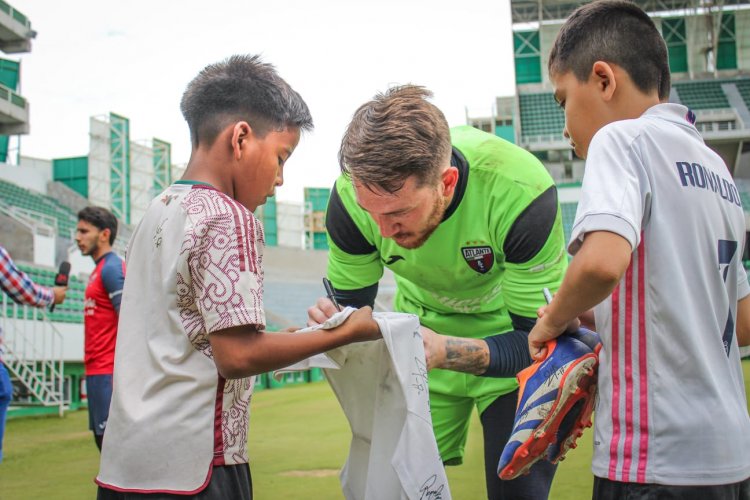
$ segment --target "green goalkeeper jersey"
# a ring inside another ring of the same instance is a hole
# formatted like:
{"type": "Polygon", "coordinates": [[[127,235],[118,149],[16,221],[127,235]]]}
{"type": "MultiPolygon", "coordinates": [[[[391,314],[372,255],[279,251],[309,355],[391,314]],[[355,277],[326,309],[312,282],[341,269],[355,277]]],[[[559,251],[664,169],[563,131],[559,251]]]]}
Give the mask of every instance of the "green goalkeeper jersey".
{"type": "Polygon", "coordinates": [[[453,162],[459,169],[459,185],[440,225],[424,244],[416,249],[406,249],[381,236],[374,220],[358,206],[350,179],[342,175],[336,182],[327,217],[329,252],[328,275],[336,289],[355,290],[373,285],[381,278],[384,266],[392,270],[396,277],[397,287],[394,303],[395,310],[417,314],[425,325],[440,333],[457,336],[480,338],[512,329],[509,311],[519,316],[535,318],[537,308],[544,304],[543,287],[557,290],[567,265],[561,218],[553,181],[542,164],[530,153],[502,139],[467,126],[452,128],[453,162]]]}
{"type": "MultiPolygon", "coordinates": [[[[330,198],[326,218],[329,246],[328,276],[341,297],[360,298],[369,296],[369,300],[351,300],[360,303],[371,302],[385,266],[392,270],[397,282],[394,310],[418,315],[421,323],[439,333],[462,337],[480,338],[513,330],[511,314],[524,318],[536,318],[536,310],[545,303],[542,289],[558,290],[567,265],[561,217],[556,189],[544,166],[530,153],[502,139],[470,127],[459,127],[451,130],[453,150],[451,162],[459,171],[458,185],[441,223],[420,248],[408,250],[381,236],[374,220],[358,206],[351,181],[345,176],[339,177],[330,198]]],[[[434,369],[428,372],[432,420],[443,461],[460,462],[468,428],[469,401],[473,402],[480,414],[498,397],[518,388],[515,378],[480,377],[446,370],[434,369]]]]}

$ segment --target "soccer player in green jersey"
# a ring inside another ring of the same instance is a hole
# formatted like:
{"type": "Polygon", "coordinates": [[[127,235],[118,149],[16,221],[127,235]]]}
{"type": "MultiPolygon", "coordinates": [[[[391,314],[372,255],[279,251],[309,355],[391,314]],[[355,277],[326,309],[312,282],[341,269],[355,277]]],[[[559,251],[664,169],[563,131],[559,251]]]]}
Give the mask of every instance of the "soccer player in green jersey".
{"type": "MultiPolygon", "coordinates": [[[[512,429],[518,394],[516,373],[531,363],[526,340],[536,318],[536,310],[545,303],[541,289],[557,290],[567,266],[560,210],[555,185],[542,164],[530,153],[500,138],[466,126],[450,130],[442,112],[427,100],[432,94],[420,86],[396,87],[359,107],[346,131],[339,155],[342,172],[329,199],[326,221],[330,248],[328,271],[339,304],[358,306],[373,305],[384,266],[392,270],[397,279],[394,310],[418,315],[423,326],[429,367],[430,400],[435,435],[445,465],[461,464],[472,410],[476,406],[483,426],[488,498],[547,498],[555,468],[544,460],[533,466],[529,475],[501,482],[496,473],[498,460],[512,429]]],[[[324,297],[308,310],[309,323],[320,323],[335,312],[334,304],[324,297]]]]}

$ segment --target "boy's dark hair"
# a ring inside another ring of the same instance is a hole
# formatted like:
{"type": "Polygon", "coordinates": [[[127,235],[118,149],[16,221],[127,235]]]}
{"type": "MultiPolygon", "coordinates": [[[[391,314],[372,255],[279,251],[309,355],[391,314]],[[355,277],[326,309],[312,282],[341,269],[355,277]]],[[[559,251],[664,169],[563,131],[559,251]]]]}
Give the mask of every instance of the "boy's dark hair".
{"type": "Polygon", "coordinates": [[[666,44],[650,17],[634,3],[623,0],[599,0],[580,7],[574,11],[561,28],[551,50],[548,66],[549,74],[564,74],[571,70],[580,82],[588,81],[594,62],[599,60],[615,64],[625,69],[639,90],[645,93],[657,90],[660,99],[667,100],[670,90],[670,76],[666,44]]]}
{"type": "Polygon", "coordinates": [[[392,88],[385,93],[378,93],[374,99],[362,105],[355,113],[344,134],[339,153],[339,160],[341,171],[367,187],[380,189],[388,193],[396,193],[410,176],[416,176],[417,186],[433,183],[438,179],[443,166],[447,166],[450,160],[451,148],[449,128],[443,113],[427,100],[433,94],[422,86],[406,85],[392,88]]]}
{"type": "Polygon", "coordinates": [[[224,127],[235,121],[243,120],[248,122],[256,134],[262,137],[271,130],[282,130],[293,126],[303,131],[311,130],[313,126],[312,118],[305,102],[277,73],[273,66],[262,62],[259,56],[235,55],[223,61],[206,66],[188,85],[180,103],[182,113],[189,126],[193,147],[197,147],[200,142],[210,146],[224,127]]]}
{"type": "Polygon", "coordinates": [[[118,222],[116,218],[111,212],[104,208],[96,206],[88,206],[78,212],[78,221],[84,221],[94,226],[101,231],[108,228],[110,231],[109,244],[113,246],[117,234],[118,222]]]}

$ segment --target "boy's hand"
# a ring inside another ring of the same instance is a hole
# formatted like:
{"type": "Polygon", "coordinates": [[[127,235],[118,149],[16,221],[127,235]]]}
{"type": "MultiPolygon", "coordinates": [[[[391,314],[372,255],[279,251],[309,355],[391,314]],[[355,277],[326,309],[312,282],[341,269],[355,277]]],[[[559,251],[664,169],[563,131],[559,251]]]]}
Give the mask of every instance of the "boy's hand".
{"type": "MultiPolygon", "coordinates": [[[[549,316],[542,311],[542,314],[529,334],[528,340],[529,346],[529,351],[532,359],[536,361],[542,361],[547,355],[547,350],[546,343],[562,334],[566,330],[566,326],[553,325],[549,320],[549,316]]],[[[577,322],[580,324],[576,318],[571,324],[577,322]]]]}
{"type": "MultiPolygon", "coordinates": [[[[570,332],[574,332],[581,328],[582,323],[580,318],[576,318],[572,320],[568,324],[564,331],[570,332]]],[[[548,306],[548,304],[537,309],[537,314],[538,318],[542,318],[546,313],[548,306]]]]}
{"type": "Polygon", "coordinates": [[[307,309],[308,317],[307,326],[313,326],[324,323],[328,319],[335,314],[339,312],[331,300],[326,297],[320,297],[316,302],[316,304],[307,309]]]}
{"type": "Polygon", "coordinates": [[[546,314],[548,305],[538,308],[537,313],[538,319],[535,326],[531,331],[529,335],[529,349],[532,359],[541,361],[547,356],[546,342],[555,338],[564,332],[574,332],[579,330],[581,326],[581,319],[575,318],[566,325],[563,326],[550,324],[549,318],[546,314]]]}
{"type": "Polygon", "coordinates": [[[375,340],[382,338],[379,326],[372,316],[372,308],[365,306],[353,312],[339,328],[345,328],[352,342],[357,342],[375,340]]]}

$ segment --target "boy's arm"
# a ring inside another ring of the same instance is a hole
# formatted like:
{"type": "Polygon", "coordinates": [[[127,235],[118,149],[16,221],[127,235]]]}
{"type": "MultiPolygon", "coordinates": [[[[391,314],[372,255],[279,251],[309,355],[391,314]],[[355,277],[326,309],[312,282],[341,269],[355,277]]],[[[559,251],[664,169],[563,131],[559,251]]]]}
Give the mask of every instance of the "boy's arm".
{"type": "Polygon", "coordinates": [[[563,333],[570,322],[607,298],[617,285],[630,263],[632,251],[630,242],[618,234],[605,231],[595,231],[586,234],[581,247],[573,258],[560,288],[551,303],[547,306],[529,335],[529,350],[533,359],[543,359],[546,350],[545,343],[563,333]]]}
{"type": "Polygon", "coordinates": [[[746,346],[750,345],[750,295],[748,295],[738,301],[737,308],[736,333],[739,346],[746,346]]]}
{"type": "Polygon", "coordinates": [[[377,339],[381,337],[379,328],[372,316],[371,308],[365,307],[356,311],[341,325],[333,329],[299,333],[279,333],[254,330],[248,325],[228,328],[211,333],[209,337],[215,363],[220,375],[227,379],[243,378],[286,367],[309,357],[350,343],[377,339]]]}

